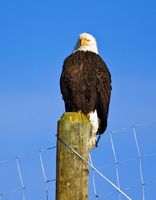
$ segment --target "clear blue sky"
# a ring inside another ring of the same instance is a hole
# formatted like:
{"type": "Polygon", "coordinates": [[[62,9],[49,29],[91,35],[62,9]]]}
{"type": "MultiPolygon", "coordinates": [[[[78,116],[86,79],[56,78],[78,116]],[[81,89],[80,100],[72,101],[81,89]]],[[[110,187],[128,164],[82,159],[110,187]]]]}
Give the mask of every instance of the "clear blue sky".
{"type": "MultiPolygon", "coordinates": [[[[23,154],[43,148],[55,145],[56,138],[55,138],[57,122],[64,111],[64,105],[60,95],[59,80],[63,61],[72,51],[76,42],[78,35],[83,32],[88,32],[94,35],[97,40],[100,55],[105,60],[112,75],[112,95],[110,108],[108,130],[129,126],[135,123],[150,121],[156,118],[156,58],[156,28],[155,24],[156,18],[156,14],[155,10],[156,4],[154,0],[147,1],[143,0],[119,1],[112,0],[106,1],[101,0],[97,1],[90,0],[82,1],[73,1],[69,0],[63,1],[40,1],[32,0],[16,1],[6,0],[0,2],[0,136],[0,160],[9,159],[15,157],[16,155],[23,154]]],[[[99,160],[103,155],[99,152],[98,156],[99,160]]],[[[101,143],[102,149],[104,139],[102,139],[101,143]]],[[[53,165],[55,165],[55,157],[53,160],[53,165]]]]}

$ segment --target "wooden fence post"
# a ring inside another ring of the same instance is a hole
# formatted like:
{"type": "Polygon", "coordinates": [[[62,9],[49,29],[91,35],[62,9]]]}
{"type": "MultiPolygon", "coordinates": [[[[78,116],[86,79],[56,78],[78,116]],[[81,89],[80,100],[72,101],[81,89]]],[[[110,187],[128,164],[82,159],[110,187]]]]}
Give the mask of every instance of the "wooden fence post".
{"type": "Polygon", "coordinates": [[[91,136],[91,125],[88,119],[85,115],[80,112],[68,112],[64,113],[58,123],[57,144],[57,156],[56,179],[56,200],[88,200],[88,165],[85,163],[61,141],[61,140],[78,152],[82,157],[88,160],[90,149],[89,145],[89,141],[91,136]]]}

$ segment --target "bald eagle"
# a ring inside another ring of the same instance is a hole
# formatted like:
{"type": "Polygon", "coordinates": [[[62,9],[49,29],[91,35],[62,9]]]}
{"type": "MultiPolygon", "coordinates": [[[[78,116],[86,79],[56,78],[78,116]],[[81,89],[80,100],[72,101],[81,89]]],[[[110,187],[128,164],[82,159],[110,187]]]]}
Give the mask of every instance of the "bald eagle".
{"type": "Polygon", "coordinates": [[[93,146],[96,144],[96,135],[100,135],[103,134],[107,126],[107,122],[109,107],[111,92],[111,76],[109,71],[105,63],[99,55],[95,38],[91,35],[87,33],[82,33],[79,37],[74,50],[72,54],[65,59],[63,64],[63,68],[60,80],[60,86],[63,99],[65,103],[65,108],[66,112],[77,112],[79,111],[85,114],[89,119],[92,126],[92,137],[91,142],[93,146]]]}

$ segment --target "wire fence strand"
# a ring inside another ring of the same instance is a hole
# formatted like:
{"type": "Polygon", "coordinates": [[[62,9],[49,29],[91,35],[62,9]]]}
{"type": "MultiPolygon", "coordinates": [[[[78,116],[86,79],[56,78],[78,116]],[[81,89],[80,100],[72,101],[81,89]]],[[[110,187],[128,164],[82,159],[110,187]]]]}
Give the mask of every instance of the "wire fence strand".
{"type": "MultiPolygon", "coordinates": [[[[111,144],[113,155],[115,161],[116,173],[117,184],[118,188],[120,188],[119,173],[119,162],[117,158],[114,144],[113,137],[111,132],[109,132],[111,144]]],[[[119,200],[121,200],[121,195],[119,192],[119,200]]]]}
{"type": "Polygon", "coordinates": [[[133,133],[134,137],[137,150],[139,161],[139,166],[140,176],[142,188],[142,199],[145,200],[145,184],[143,176],[142,162],[142,158],[141,151],[140,150],[138,141],[135,128],[133,126],[133,133]]]}
{"type": "Polygon", "coordinates": [[[98,174],[106,181],[111,185],[119,192],[129,200],[132,200],[132,198],[131,198],[124,192],[119,188],[111,181],[105,176],[97,169],[92,165],[84,158],[76,151],[70,146],[68,144],[67,145],[65,141],[58,137],[57,137],[59,141],[63,143],[65,146],[69,148],[69,150],[71,150],[74,154],[75,152],[75,156],[76,155],[83,161],[87,164],[93,169],[98,173],[96,174],[98,174]]]}
{"type": "Polygon", "coordinates": [[[16,159],[17,168],[20,180],[22,189],[22,192],[23,198],[21,199],[26,200],[25,193],[25,187],[22,174],[21,168],[19,163],[19,159],[17,156],[16,159]]]}
{"type": "MultiPolygon", "coordinates": [[[[92,180],[94,195],[96,200],[100,197],[99,196],[97,192],[95,178],[95,173],[93,168],[91,168],[92,170],[92,180]]],[[[93,164],[93,163],[92,159],[91,154],[89,154],[89,159],[92,166],[93,164]]]]}
{"type": "Polygon", "coordinates": [[[42,153],[41,149],[39,152],[40,163],[43,175],[45,183],[46,199],[48,200],[49,199],[48,190],[48,181],[45,170],[43,162],[42,153]]]}
{"type": "MultiPolygon", "coordinates": [[[[146,200],[148,195],[145,191],[146,187],[151,187],[152,184],[155,188],[156,182],[156,177],[153,176],[152,179],[146,180],[145,177],[144,170],[146,166],[144,165],[148,162],[142,162],[148,159],[152,158],[152,162],[156,157],[156,151],[143,154],[140,147],[141,140],[138,136],[137,131],[140,126],[142,131],[144,126],[145,127],[151,126],[156,124],[156,120],[153,121],[145,123],[140,124],[136,124],[127,128],[123,128],[116,130],[110,131],[107,137],[111,144],[109,148],[111,147],[113,161],[111,162],[103,163],[103,169],[108,168],[112,169],[112,173],[114,173],[113,169],[115,168],[115,181],[113,182],[109,179],[95,167],[95,164],[92,159],[91,154],[89,157],[89,161],[84,159],[83,157],[64,141],[58,138],[66,147],[77,155],[81,160],[89,165],[92,172],[91,175],[91,182],[95,200],[102,199],[114,199],[114,194],[118,195],[118,199],[121,200],[123,196],[130,200],[133,199],[126,194],[136,190],[140,193],[142,200],[146,200]],[[119,159],[120,154],[118,153],[121,147],[116,145],[114,136],[117,132],[119,133],[123,132],[123,133],[131,135],[133,132],[133,140],[135,145],[137,156],[131,157],[126,158],[128,159],[119,159]],[[122,178],[122,167],[127,166],[134,161],[138,165],[139,173],[139,178],[138,182],[128,183],[125,185],[121,184],[123,179],[122,178]],[[108,183],[109,183],[111,187],[115,189],[113,192],[109,191],[104,193],[99,190],[99,179],[96,177],[99,176],[108,183]],[[141,190],[139,192],[139,187],[141,190]],[[116,184],[113,183],[116,182],[116,184]]],[[[49,183],[55,183],[56,179],[52,177],[48,177],[46,172],[47,166],[45,160],[43,152],[47,153],[52,150],[56,150],[56,144],[55,146],[44,148],[38,151],[34,151],[24,155],[20,155],[15,158],[0,161],[0,166],[7,165],[9,166],[12,160],[16,167],[15,169],[18,173],[18,177],[20,181],[20,188],[8,190],[4,191],[0,186],[0,200],[5,200],[7,195],[11,195],[20,194],[22,189],[22,200],[27,200],[28,196],[27,195],[27,191],[30,190],[40,189],[41,186],[43,186],[46,193],[46,200],[52,199],[50,197],[50,190],[49,183]],[[26,183],[24,178],[25,176],[22,166],[21,166],[23,159],[29,158],[33,155],[39,158],[39,166],[41,170],[41,176],[43,180],[42,182],[37,182],[32,184],[26,185],[24,184],[26,183]]]]}

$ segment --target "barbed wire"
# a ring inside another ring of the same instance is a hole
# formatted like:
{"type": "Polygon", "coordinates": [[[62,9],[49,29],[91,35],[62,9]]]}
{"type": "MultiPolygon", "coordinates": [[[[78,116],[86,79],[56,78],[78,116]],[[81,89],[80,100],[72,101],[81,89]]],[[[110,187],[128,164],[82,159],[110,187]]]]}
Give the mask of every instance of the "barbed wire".
{"type": "Polygon", "coordinates": [[[25,200],[26,199],[25,196],[25,185],[23,179],[22,173],[19,161],[19,159],[20,158],[16,157],[17,168],[20,180],[21,184],[22,193],[23,197],[22,199],[25,200]]]}
{"type": "MultiPolygon", "coordinates": [[[[13,193],[17,193],[21,191],[21,189],[19,188],[17,189],[13,189],[8,191],[2,192],[0,194],[0,199],[3,199],[1,198],[9,194],[13,193]]],[[[42,183],[38,183],[25,187],[25,191],[28,190],[26,191],[31,190],[37,188],[41,187],[39,186],[44,186],[45,182],[40,182],[42,183]]],[[[56,180],[57,179],[55,179],[48,180],[48,183],[55,182],[56,180]]]]}
{"type": "Polygon", "coordinates": [[[0,161],[0,165],[8,163],[13,160],[17,160],[16,161],[16,165],[20,181],[21,187],[20,185],[20,189],[15,189],[4,192],[0,191],[0,200],[2,200],[4,196],[5,196],[10,193],[16,193],[21,191],[22,189],[22,200],[26,200],[26,196],[25,191],[35,187],[35,186],[39,186],[44,185],[45,187],[46,194],[46,198],[47,200],[49,199],[48,190],[48,183],[56,181],[56,179],[55,178],[51,179],[47,179],[45,169],[43,160],[42,153],[45,152],[53,150],[57,149],[56,148],[56,146],[52,146],[52,147],[45,148],[35,152],[29,152],[28,154],[16,156],[16,158],[14,159],[13,158],[11,159],[0,161]],[[39,156],[40,164],[44,180],[45,181],[39,184],[38,183],[34,185],[28,186],[27,186],[24,184],[23,173],[21,168],[20,161],[21,160],[27,157],[34,155],[36,155],[38,152],[39,156]]]}
{"type": "Polygon", "coordinates": [[[145,187],[144,189],[145,185],[143,176],[142,161],[142,157],[139,145],[136,132],[135,128],[133,128],[133,132],[136,146],[137,151],[139,160],[139,166],[140,176],[142,188],[142,199],[145,200],[145,187]]]}
{"type": "Polygon", "coordinates": [[[136,123],[131,126],[127,127],[123,127],[118,129],[113,129],[108,132],[115,133],[121,132],[119,133],[124,132],[125,134],[125,131],[135,128],[143,127],[148,126],[153,124],[156,125],[156,120],[152,120],[147,122],[141,123],[136,123]]]}
{"type": "MultiPolygon", "coordinates": [[[[109,131],[110,135],[110,138],[112,150],[114,159],[115,160],[116,174],[117,185],[120,189],[121,187],[120,188],[119,174],[119,162],[117,158],[114,144],[113,139],[112,133],[110,132],[109,131]]],[[[119,192],[119,200],[121,200],[121,196],[119,192]]]]}
{"type": "MultiPolygon", "coordinates": [[[[89,161],[90,162],[86,161],[88,165],[90,165],[92,172],[92,182],[94,195],[96,200],[101,199],[103,196],[108,197],[114,195],[117,191],[118,195],[118,199],[121,200],[121,195],[125,194],[126,199],[132,199],[129,197],[124,193],[134,189],[136,189],[140,187],[142,192],[142,200],[145,200],[146,195],[145,192],[145,187],[152,184],[156,184],[156,180],[155,179],[149,180],[144,180],[143,162],[142,162],[144,158],[151,158],[151,157],[155,158],[156,156],[156,152],[151,152],[146,154],[141,152],[140,147],[140,141],[138,140],[137,133],[137,128],[140,127],[144,127],[154,125],[156,124],[156,120],[151,120],[153,121],[133,125],[126,128],[122,128],[115,130],[110,131],[107,135],[110,139],[112,153],[114,161],[106,164],[103,164],[103,168],[115,166],[116,181],[116,185],[113,183],[108,179],[99,171],[97,169],[94,165],[90,154],[90,158],[89,161]],[[126,159],[118,159],[117,151],[117,147],[115,146],[114,139],[114,133],[118,133],[116,132],[123,132],[127,134],[131,134],[133,135],[134,140],[137,153],[136,157],[134,157],[126,159]],[[121,165],[133,161],[138,161],[138,166],[140,179],[140,183],[138,184],[128,185],[121,188],[120,180],[120,176],[119,169],[121,165]],[[114,192],[108,192],[104,194],[99,194],[99,192],[97,192],[97,184],[96,177],[97,179],[97,174],[110,183],[113,188],[114,186],[114,192]],[[131,131],[127,133],[127,130],[133,130],[131,131]],[[125,192],[123,192],[124,189],[125,192]]],[[[38,187],[43,186],[45,188],[46,200],[49,200],[49,192],[48,184],[52,182],[55,182],[57,180],[54,178],[48,178],[45,167],[44,159],[42,154],[51,150],[56,150],[56,146],[51,146],[53,147],[44,148],[37,151],[33,151],[28,153],[29,154],[20,155],[10,159],[6,160],[2,160],[0,161],[0,165],[7,164],[12,161],[16,159],[16,167],[18,172],[18,176],[20,181],[20,188],[6,191],[1,191],[0,189],[0,200],[3,200],[7,194],[13,193],[17,193],[21,191],[22,191],[22,200],[27,200],[26,196],[26,192],[27,190],[31,190],[35,188],[40,188],[38,187]],[[31,155],[39,156],[40,167],[41,169],[43,180],[42,182],[30,185],[25,185],[25,183],[23,177],[23,172],[21,166],[21,161],[27,157],[33,156],[31,155]]],[[[75,152],[79,158],[83,159],[82,157],[75,152]]],[[[75,151],[71,146],[69,150],[75,151]]],[[[66,143],[65,146],[66,144],[69,149],[69,147],[66,143]]]]}
{"type": "Polygon", "coordinates": [[[48,200],[49,199],[48,190],[48,180],[46,174],[44,165],[42,156],[42,152],[40,149],[39,153],[40,163],[42,171],[45,184],[46,200],[47,199],[48,200]]]}
{"type": "Polygon", "coordinates": [[[61,138],[57,137],[60,142],[61,142],[67,147],[76,155],[83,161],[87,164],[93,169],[98,173],[96,174],[98,174],[106,181],[111,185],[124,196],[129,200],[132,200],[123,190],[118,187],[110,180],[105,176],[95,167],[84,158],[75,150],[70,146],[61,138]]]}
{"type": "MultiPolygon", "coordinates": [[[[95,177],[95,173],[93,168],[91,168],[92,170],[92,180],[94,195],[96,200],[99,198],[99,194],[97,193],[96,184],[95,177]]],[[[93,163],[92,159],[91,154],[89,154],[89,159],[92,166],[93,164],[93,163]]]]}
{"type": "MultiPolygon", "coordinates": [[[[132,190],[137,188],[142,187],[142,184],[137,184],[135,185],[127,186],[123,188],[125,192],[126,191],[132,190]]],[[[114,190],[114,192],[106,192],[106,193],[102,195],[102,197],[105,196],[105,197],[109,197],[115,194],[116,194],[117,191],[114,190]]],[[[151,180],[146,182],[145,181],[145,186],[147,186],[151,184],[156,184],[156,180],[151,180]]]]}
{"type": "MultiPolygon", "coordinates": [[[[21,189],[16,189],[14,190],[7,191],[5,192],[1,192],[0,195],[0,199],[2,199],[2,196],[7,195],[5,194],[13,193],[21,191],[21,189]]],[[[43,182],[38,184],[37,182],[35,185],[33,185],[25,187],[25,190],[29,190],[36,187],[43,185],[43,186],[45,185],[45,181],[43,182]]],[[[138,158],[134,158],[130,159],[118,161],[119,166],[120,165],[124,163],[138,160],[138,158]]],[[[94,186],[94,191],[96,191],[94,194],[96,198],[96,199],[100,197],[101,195],[100,196],[97,192],[96,186],[95,179],[95,174],[94,172],[94,176],[93,180],[94,178],[93,184],[94,184],[93,188],[94,186]]],[[[153,152],[153,153],[142,155],[142,159],[145,158],[156,157],[156,152],[153,152]]],[[[124,190],[127,191],[131,189],[132,189],[142,186],[142,184],[138,184],[140,185],[136,185],[124,187],[124,190]]],[[[145,187],[146,186],[150,184],[156,184],[156,180],[150,180],[145,182],[144,183],[145,187]]],[[[107,167],[111,167],[114,166],[114,163],[110,164],[103,165],[103,168],[107,167]]],[[[54,179],[46,179],[47,181],[47,183],[54,182],[56,181],[55,177],[54,179]]],[[[106,195],[111,194],[113,193],[111,193],[109,193],[104,195],[108,196],[106,195]]],[[[23,159],[26,156],[22,156],[23,159]]],[[[36,150],[36,154],[38,153],[36,150]]],[[[91,170],[95,171],[94,169],[91,170]]],[[[54,149],[56,148],[51,148],[54,149]]],[[[40,153],[40,150],[39,151],[40,153]]],[[[23,185],[24,187],[24,184],[23,185]]]]}
{"type": "Polygon", "coordinates": [[[35,155],[36,155],[37,152],[46,152],[47,151],[56,149],[56,145],[51,147],[41,149],[36,151],[33,151],[23,155],[19,155],[14,158],[4,160],[0,160],[0,165],[3,164],[5,164],[9,162],[14,161],[17,157],[19,159],[23,159],[30,156],[35,155]]]}

